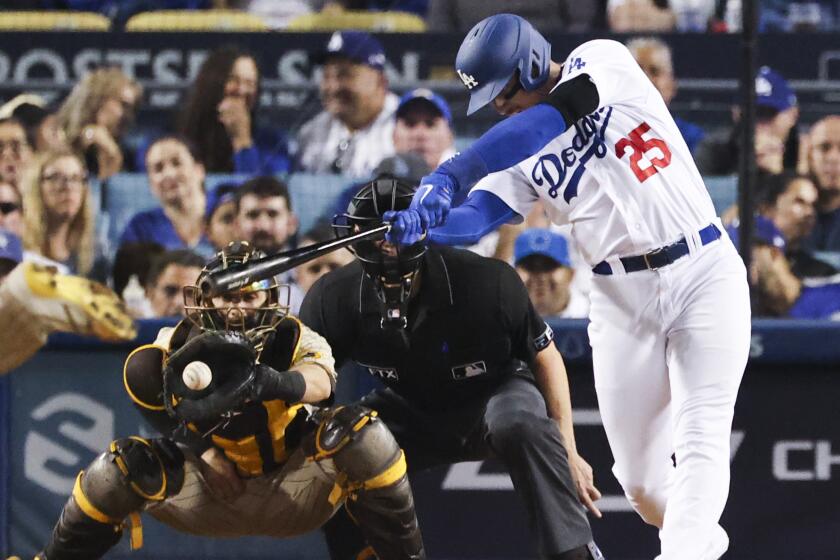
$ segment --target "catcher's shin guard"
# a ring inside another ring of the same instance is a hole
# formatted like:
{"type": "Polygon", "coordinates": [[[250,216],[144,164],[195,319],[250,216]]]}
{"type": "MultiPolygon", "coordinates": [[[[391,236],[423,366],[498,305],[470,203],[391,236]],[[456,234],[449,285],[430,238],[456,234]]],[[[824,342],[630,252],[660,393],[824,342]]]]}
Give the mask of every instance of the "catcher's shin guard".
{"type": "Polygon", "coordinates": [[[407,477],[404,454],[384,423],[377,418],[375,412],[357,405],[333,409],[321,423],[315,437],[316,457],[331,457],[340,475],[331,499],[336,503],[346,496],[345,507],[360,529],[380,560],[417,560],[426,558],[414,507],[413,497],[407,477]]]}
{"type": "Polygon", "coordinates": [[[49,543],[40,556],[45,560],[91,560],[100,558],[121,539],[125,517],[132,517],[132,548],[139,548],[142,544],[138,512],[147,501],[158,501],[177,493],[183,484],[183,455],[174,443],[166,439],[148,440],[140,438],[127,438],[114,441],[107,452],[100,455],[77,478],[72,495],[68,500],[54,529],[49,543]]]}

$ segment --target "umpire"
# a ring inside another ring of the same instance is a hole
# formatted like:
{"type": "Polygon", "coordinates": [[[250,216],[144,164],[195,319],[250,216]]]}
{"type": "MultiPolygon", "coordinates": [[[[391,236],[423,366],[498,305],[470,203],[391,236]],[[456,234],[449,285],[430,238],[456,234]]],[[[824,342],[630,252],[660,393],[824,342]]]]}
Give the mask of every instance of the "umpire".
{"type": "MultiPolygon", "coordinates": [[[[572,427],[570,396],[564,364],[552,341],[553,332],[536,313],[516,272],[503,262],[451,248],[428,248],[422,243],[400,248],[383,241],[364,241],[352,246],[358,260],[321,278],[308,292],[301,309],[303,323],[324,336],[333,350],[337,365],[351,359],[384,382],[386,388],[372,392],[360,402],[378,412],[405,451],[409,471],[494,456],[504,463],[525,506],[541,558],[558,560],[601,559],[581,502],[599,517],[600,513],[592,502],[601,496],[593,484],[591,467],[577,454],[572,427]]],[[[346,213],[335,218],[334,226],[339,237],[380,225],[385,211],[408,208],[415,188],[386,176],[364,186],[351,202],[346,213]]],[[[348,529],[335,519],[326,529],[332,559],[356,558],[363,544],[341,532],[348,529]]]]}

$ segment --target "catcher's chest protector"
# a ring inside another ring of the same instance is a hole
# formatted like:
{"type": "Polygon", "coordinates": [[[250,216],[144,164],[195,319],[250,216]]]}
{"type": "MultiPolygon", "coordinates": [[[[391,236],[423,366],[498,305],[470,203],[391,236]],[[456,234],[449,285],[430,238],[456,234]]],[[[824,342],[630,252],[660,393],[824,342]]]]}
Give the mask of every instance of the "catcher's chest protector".
{"type": "MultiPolygon", "coordinates": [[[[301,404],[289,406],[282,400],[248,403],[231,418],[187,424],[189,429],[209,439],[211,443],[224,451],[227,457],[237,465],[243,476],[255,476],[273,471],[284,462],[299,443],[307,416],[301,404]]],[[[129,355],[125,367],[125,386],[131,397],[147,414],[154,409],[154,414],[167,415],[163,402],[163,369],[165,357],[175,352],[201,331],[185,320],[176,326],[167,349],[152,345],[140,347],[129,355]]],[[[279,371],[289,370],[301,335],[301,324],[295,319],[287,316],[267,339],[259,361],[279,371]]]]}

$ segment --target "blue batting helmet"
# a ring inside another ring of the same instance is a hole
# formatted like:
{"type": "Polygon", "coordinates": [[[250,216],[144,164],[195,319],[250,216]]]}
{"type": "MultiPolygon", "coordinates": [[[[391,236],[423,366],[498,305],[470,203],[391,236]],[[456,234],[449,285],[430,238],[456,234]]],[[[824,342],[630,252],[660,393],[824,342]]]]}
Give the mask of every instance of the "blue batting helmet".
{"type": "Polygon", "coordinates": [[[544,37],[527,21],[519,16],[511,14],[497,14],[484,19],[472,28],[460,46],[455,65],[458,76],[470,91],[471,96],[467,114],[471,114],[490,102],[501,92],[518,69],[522,87],[529,92],[541,86],[548,79],[551,47],[544,37]]]}

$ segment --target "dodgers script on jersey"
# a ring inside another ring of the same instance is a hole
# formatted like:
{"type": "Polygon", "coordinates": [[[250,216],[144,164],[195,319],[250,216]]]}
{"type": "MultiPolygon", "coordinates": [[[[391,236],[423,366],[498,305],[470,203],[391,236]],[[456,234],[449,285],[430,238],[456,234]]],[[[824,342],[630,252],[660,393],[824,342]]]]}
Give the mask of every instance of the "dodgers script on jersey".
{"type": "Polygon", "coordinates": [[[554,223],[572,223],[572,235],[590,266],[606,259],[613,265],[614,257],[641,254],[673,242],[684,236],[691,244],[700,229],[716,219],[714,207],[690,153],[661,96],[623,45],[612,40],[595,40],[580,45],[566,59],[559,84],[585,73],[595,82],[599,95],[599,108],[576,123],[533,156],[508,169],[485,177],[474,188],[492,192],[520,215],[526,216],[536,200],[542,199],[554,223]]]}

